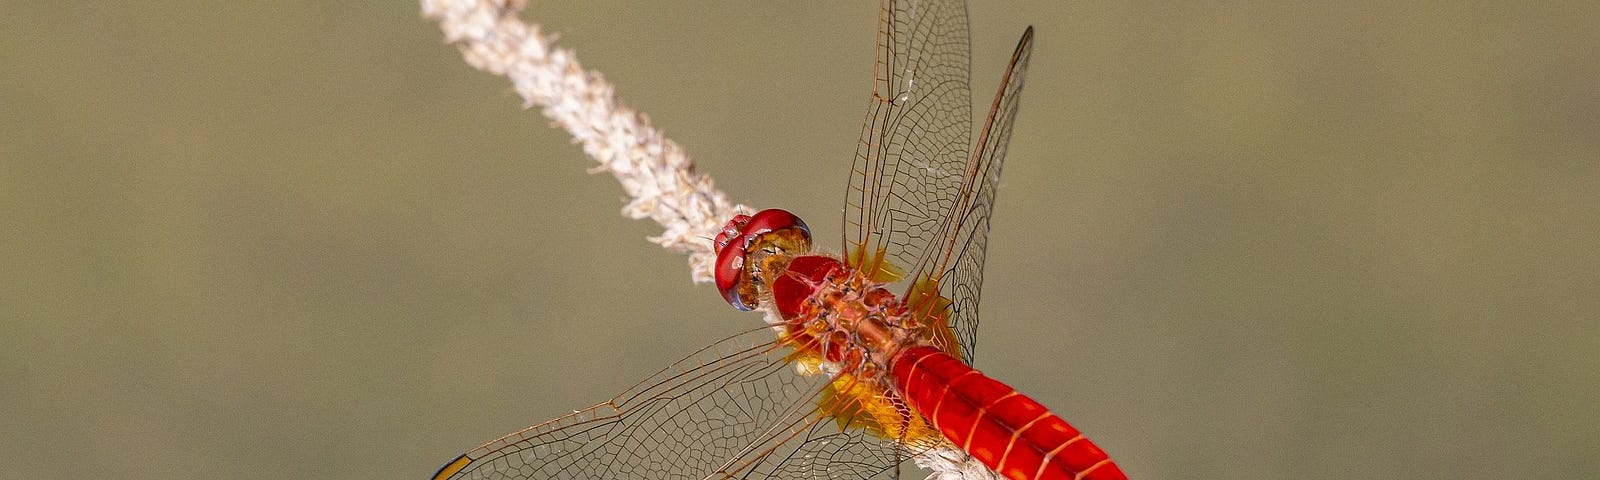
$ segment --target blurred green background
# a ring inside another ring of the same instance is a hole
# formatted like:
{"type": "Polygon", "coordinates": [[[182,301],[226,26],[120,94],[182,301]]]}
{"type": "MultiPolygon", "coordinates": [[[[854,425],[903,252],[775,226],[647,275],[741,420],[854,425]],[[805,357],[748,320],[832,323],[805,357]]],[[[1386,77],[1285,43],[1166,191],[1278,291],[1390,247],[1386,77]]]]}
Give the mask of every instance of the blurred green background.
{"type": "MultiPolygon", "coordinates": [[[[1600,474],[1600,265],[1593,243],[1600,217],[1600,3],[1454,4],[1431,8],[1370,2],[1312,5],[1118,3],[1114,6],[1042,1],[972,7],[974,92],[987,99],[1023,26],[1039,33],[990,244],[979,367],[1053,407],[1099,442],[1135,478],[1597,478],[1600,474]]],[[[656,227],[620,218],[621,190],[534,111],[522,111],[506,80],[470,69],[413,2],[289,2],[0,3],[0,286],[0,465],[17,478],[423,478],[460,451],[516,428],[603,400],[676,358],[758,320],[727,308],[711,288],[690,284],[682,259],[643,241],[656,227]]],[[[831,240],[870,85],[875,4],[552,2],[537,2],[523,16],[543,23],[677,141],[739,202],[793,209],[831,240]]]]}

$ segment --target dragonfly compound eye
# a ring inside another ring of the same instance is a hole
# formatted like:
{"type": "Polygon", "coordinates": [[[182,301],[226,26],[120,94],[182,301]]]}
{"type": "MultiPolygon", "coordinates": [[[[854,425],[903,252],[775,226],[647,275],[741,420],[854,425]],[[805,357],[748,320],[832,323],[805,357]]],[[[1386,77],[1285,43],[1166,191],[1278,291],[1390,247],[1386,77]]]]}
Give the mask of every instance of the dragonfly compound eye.
{"type": "Polygon", "coordinates": [[[810,248],[810,231],[801,219],[788,211],[777,209],[767,209],[752,215],[738,215],[729,221],[715,239],[715,246],[719,250],[715,271],[715,279],[718,290],[729,303],[737,309],[746,311],[754,309],[759,302],[762,285],[761,272],[775,271],[793,256],[808,252],[810,248]]]}

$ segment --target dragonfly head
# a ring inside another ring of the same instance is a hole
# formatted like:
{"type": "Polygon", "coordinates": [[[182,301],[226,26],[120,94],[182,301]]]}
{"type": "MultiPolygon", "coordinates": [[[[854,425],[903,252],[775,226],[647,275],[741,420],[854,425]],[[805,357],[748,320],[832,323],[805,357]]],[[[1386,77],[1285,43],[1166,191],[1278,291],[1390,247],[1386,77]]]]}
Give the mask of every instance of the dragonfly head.
{"type": "Polygon", "coordinates": [[[762,272],[778,272],[790,257],[809,252],[811,244],[809,229],[801,219],[788,211],[768,208],[753,215],[737,215],[727,223],[715,239],[715,246],[718,252],[715,274],[716,285],[723,297],[735,308],[746,311],[752,310],[758,305],[763,281],[762,272]]]}

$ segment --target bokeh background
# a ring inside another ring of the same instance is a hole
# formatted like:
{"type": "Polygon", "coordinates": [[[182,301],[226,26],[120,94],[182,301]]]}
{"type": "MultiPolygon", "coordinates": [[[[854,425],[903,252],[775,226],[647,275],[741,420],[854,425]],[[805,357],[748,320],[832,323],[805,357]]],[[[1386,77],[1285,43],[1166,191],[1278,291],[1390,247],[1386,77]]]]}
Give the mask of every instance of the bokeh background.
{"type": "MultiPolygon", "coordinates": [[[[1600,164],[1600,4],[1470,2],[1431,7],[1374,2],[1307,4],[1121,2],[1114,5],[1034,1],[972,7],[974,90],[987,99],[1023,26],[1035,25],[1039,36],[990,243],[979,366],[1063,413],[1137,478],[1600,478],[1600,468],[1600,164]]],[[[621,190],[536,112],[523,110],[504,79],[470,69],[412,2],[283,2],[0,3],[0,292],[0,463],[13,478],[423,478],[460,451],[516,428],[601,401],[673,360],[757,320],[727,308],[709,286],[690,284],[682,259],[644,241],[656,228],[620,217],[621,190]]],[[[875,5],[735,2],[544,2],[527,10],[685,147],[737,202],[793,209],[831,239],[870,83],[875,5]]]]}

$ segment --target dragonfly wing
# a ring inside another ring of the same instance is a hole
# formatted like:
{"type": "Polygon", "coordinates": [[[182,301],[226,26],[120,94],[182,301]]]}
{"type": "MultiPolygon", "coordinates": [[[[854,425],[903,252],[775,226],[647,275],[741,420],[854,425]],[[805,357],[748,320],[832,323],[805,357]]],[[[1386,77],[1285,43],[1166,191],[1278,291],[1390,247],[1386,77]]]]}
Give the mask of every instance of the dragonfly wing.
{"type": "Polygon", "coordinates": [[[944,230],[970,153],[971,117],[969,82],[969,44],[966,6],[963,0],[884,1],[881,5],[873,90],[849,180],[843,222],[845,255],[858,267],[871,272],[873,265],[861,265],[861,253],[908,271],[916,271],[927,258],[929,247],[944,230]]]}
{"type": "Polygon", "coordinates": [[[856,267],[873,272],[874,268],[861,262],[880,259],[911,273],[906,277],[915,281],[933,280],[941,296],[951,300],[950,324],[961,346],[962,358],[970,363],[974,357],[982,273],[989,223],[1001,169],[1032,44],[1032,29],[1027,30],[1015,51],[976,144],[970,143],[971,123],[968,32],[965,2],[957,0],[913,1],[886,1],[881,9],[874,92],[854,162],[844,217],[846,255],[856,267]]]}
{"type": "Polygon", "coordinates": [[[826,420],[812,423],[796,436],[796,440],[781,444],[780,450],[762,457],[763,462],[749,469],[749,474],[739,477],[743,478],[806,479],[890,479],[900,478],[899,464],[916,453],[897,444],[859,430],[841,431],[835,422],[826,420]]]}
{"type": "Polygon", "coordinates": [[[969,364],[973,362],[978,322],[978,307],[987,239],[1001,172],[1033,43],[1033,30],[1030,26],[1024,33],[1011,58],[972,155],[975,182],[963,188],[972,192],[960,196],[961,202],[955,208],[954,233],[944,251],[955,257],[952,263],[948,255],[934,261],[940,277],[941,294],[952,301],[951,324],[961,345],[963,357],[969,364]]]}
{"type": "Polygon", "coordinates": [[[816,417],[813,401],[829,379],[825,375],[801,376],[785,358],[788,348],[775,344],[771,329],[763,328],[725,339],[671,366],[609,401],[499,438],[454,459],[437,473],[434,479],[665,478],[869,478],[895,471],[902,457],[891,442],[857,431],[840,431],[836,423],[816,417]]]}

